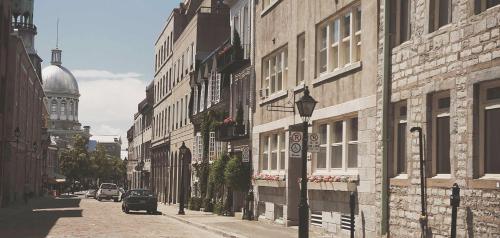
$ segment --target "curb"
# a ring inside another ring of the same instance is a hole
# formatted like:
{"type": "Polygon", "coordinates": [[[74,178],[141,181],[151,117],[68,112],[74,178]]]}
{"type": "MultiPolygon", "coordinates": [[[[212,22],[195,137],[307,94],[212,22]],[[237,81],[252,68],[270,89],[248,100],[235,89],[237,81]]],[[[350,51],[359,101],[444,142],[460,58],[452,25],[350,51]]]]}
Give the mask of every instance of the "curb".
{"type": "Polygon", "coordinates": [[[215,233],[224,237],[233,238],[248,238],[248,237],[229,232],[216,228],[206,225],[190,221],[186,219],[180,218],[179,216],[168,214],[162,212],[162,215],[176,220],[184,223],[190,225],[215,233]]]}

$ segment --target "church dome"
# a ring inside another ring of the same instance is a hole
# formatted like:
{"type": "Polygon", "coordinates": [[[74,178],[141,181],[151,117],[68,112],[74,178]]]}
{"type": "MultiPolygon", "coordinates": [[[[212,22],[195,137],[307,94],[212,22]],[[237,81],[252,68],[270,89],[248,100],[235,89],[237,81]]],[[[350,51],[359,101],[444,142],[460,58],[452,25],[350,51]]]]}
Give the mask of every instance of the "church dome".
{"type": "Polygon", "coordinates": [[[42,73],[43,83],[43,88],[45,92],[52,93],[64,94],[79,95],[79,90],[77,81],[73,74],[67,69],[61,65],[61,51],[55,48],[52,55],[52,65],[49,66],[43,69],[42,73]]]}
{"type": "Polygon", "coordinates": [[[68,94],[78,95],[79,93],[78,85],[76,79],[70,71],[64,67],[59,65],[51,65],[43,69],[42,73],[43,81],[43,88],[45,92],[68,94]]]}

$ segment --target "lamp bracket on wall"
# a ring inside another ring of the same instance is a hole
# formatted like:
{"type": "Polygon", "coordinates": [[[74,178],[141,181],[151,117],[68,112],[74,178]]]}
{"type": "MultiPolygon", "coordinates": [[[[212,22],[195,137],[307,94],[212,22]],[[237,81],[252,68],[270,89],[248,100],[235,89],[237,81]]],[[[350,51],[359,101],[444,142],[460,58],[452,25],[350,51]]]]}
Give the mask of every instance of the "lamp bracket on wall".
{"type": "Polygon", "coordinates": [[[274,105],[271,103],[266,106],[266,110],[269,111],[286,112],[290,112],[295,114],[295,93],[292,93],[293,96],[289,98],[288,99],[285,103],[284,105],[274,105]]]}

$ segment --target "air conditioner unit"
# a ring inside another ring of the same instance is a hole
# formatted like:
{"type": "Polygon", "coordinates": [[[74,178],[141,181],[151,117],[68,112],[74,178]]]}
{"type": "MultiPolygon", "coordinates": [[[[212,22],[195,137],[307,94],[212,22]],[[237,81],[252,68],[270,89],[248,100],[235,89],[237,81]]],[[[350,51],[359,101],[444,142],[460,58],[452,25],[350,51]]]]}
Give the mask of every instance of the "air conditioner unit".
{"type": "Polygon", "coordinates": [[[264,88],[259,90],[261,100],[262,99],[264,99],[268,97],[269,95],[269,90],[268,88],[264,88]]]}

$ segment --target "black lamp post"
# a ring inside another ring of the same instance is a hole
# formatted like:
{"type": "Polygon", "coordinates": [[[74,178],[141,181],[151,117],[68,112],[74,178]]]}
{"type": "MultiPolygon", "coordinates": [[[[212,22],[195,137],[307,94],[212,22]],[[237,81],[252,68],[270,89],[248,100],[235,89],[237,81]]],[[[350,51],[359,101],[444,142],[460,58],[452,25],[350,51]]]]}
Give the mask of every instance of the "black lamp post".
{"type": "Polygon", "coordinates": [[[317,103],[318,102],[311,97],[307,85],[305,88],[304,94],[296,103],[299,114],[303,121],[303,132],[302,155],[301,182],[301,186],[299,208],[299,238],[307,238],[309,234],[309,228],[308,224],[309,214],[309,208],[307,200],[307,160],[308,138],[308,126],[309,120],[312,114],[317,103]]]}
{"type": "Polygon", "coordinates": [[[185,156],[187,152],[187,146],[186,148],[184,141],[179,149],[180,153],[181,177],[180,175],[180,189],[179,208],[178,215],[185,215],[184,208],[184,195],[185,197],[184,190],[184,179],[185,173],[184,164],[185,156]]]}

